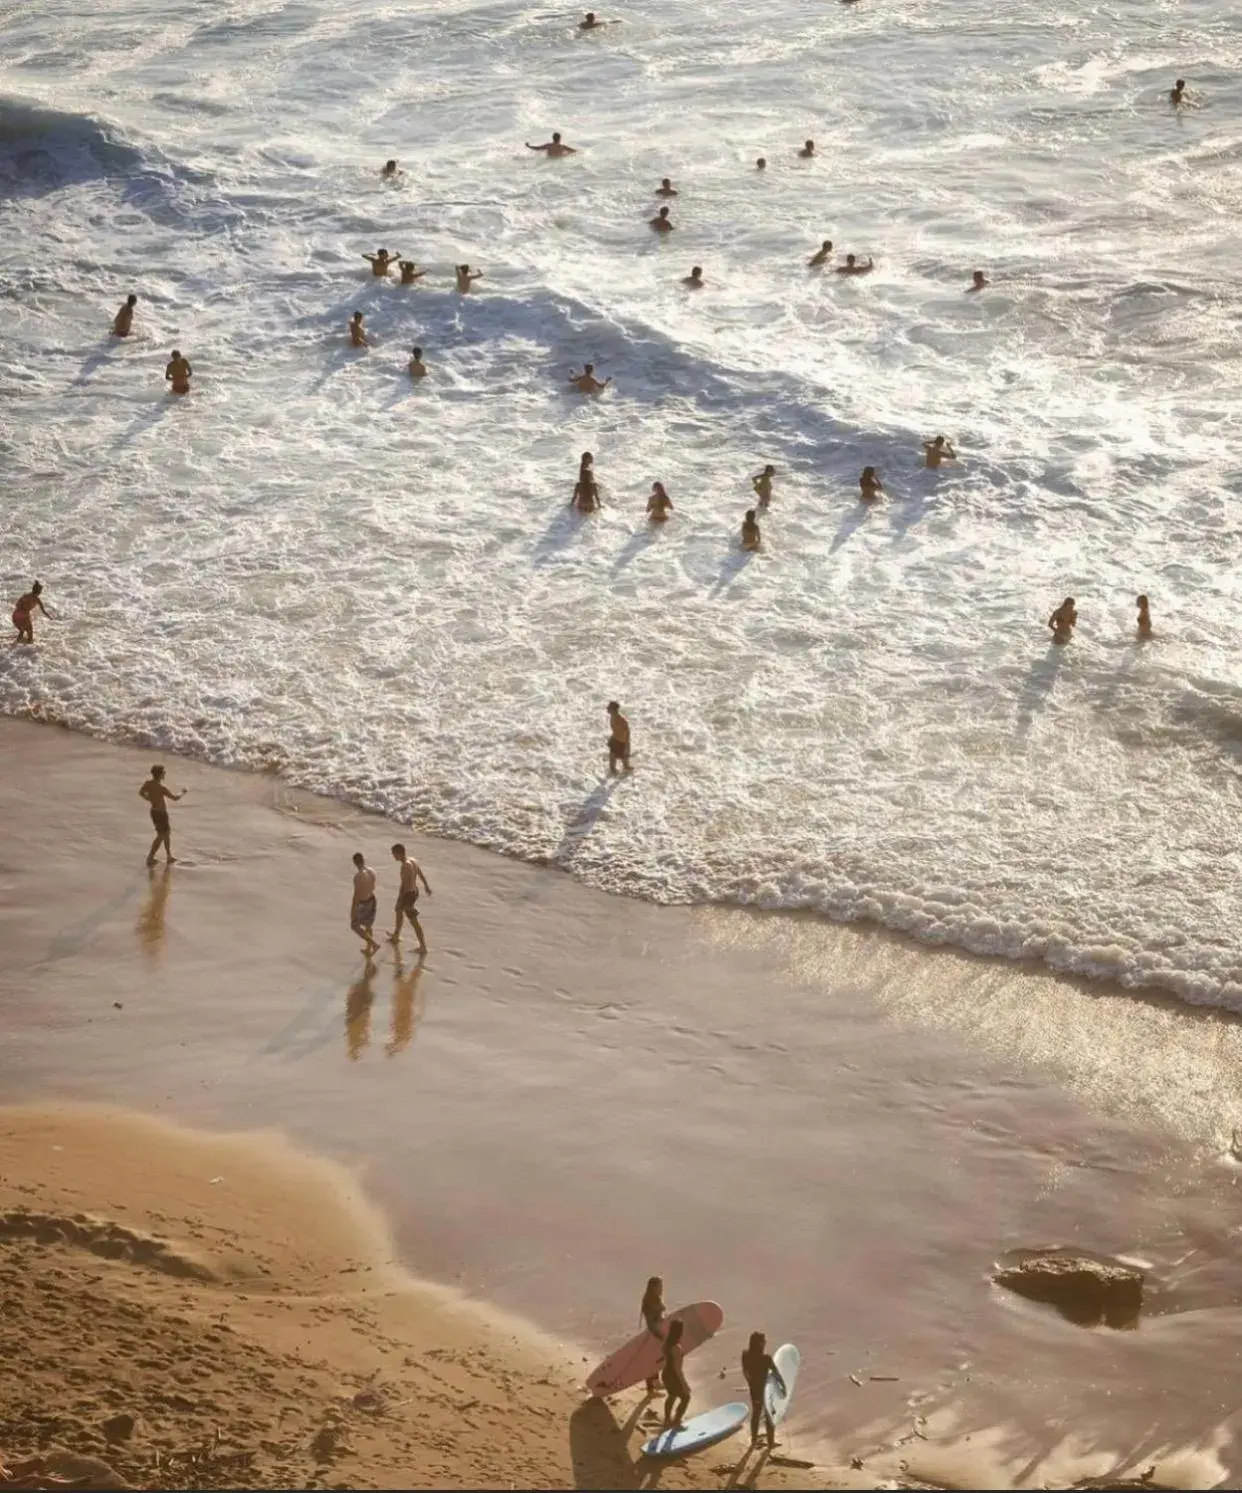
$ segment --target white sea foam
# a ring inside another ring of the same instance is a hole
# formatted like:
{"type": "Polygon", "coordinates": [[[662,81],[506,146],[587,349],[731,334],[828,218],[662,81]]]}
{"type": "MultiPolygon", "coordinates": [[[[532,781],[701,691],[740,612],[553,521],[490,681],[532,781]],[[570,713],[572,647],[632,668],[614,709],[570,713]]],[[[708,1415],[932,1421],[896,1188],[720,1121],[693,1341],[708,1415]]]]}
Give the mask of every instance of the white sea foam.
{"type": "Polygon", "coordinates": [[[791,0],[622,5],[623,26],[580,38],[572,14],[505,5],[99,3],[90,12],[53,0],[0,19],[0,364],[3,578],[13,596],[37,572],[62,618],[0,660],[0,708],[258,768],[639,896],[808,908],[1242,1008],[1237,808],[1242,686],[1238,664],[1238,396],[1239,17],[1219,0],[1138,8],[863,4],[809,10],[791,0]],[[733,547],[751,472],[770,459],[780,472],[761,556],[733,547]],[[604,701],[624,701],[637,742],[633,780],[602,783],[604,701]],[[383,242],[432,267],[416,290],[373,283],[359,255],[383,242]],[[807,273],[802,262],[824,236],[879,261],[863,282],[807,273]],[[607,507],[585,522],[566,509],[579,451],[595,451],[607,507]],[[919,441],[943,429],[965,459],[940,478],[917,470],[919,441]],[[127,290],[139,291],[141,340],[111,346],[101,333],[127,290]],[[175,342],[196,366],[192,400],[166,400],[161,367],[175,342]],[[1080,636],[1051,650],[1043,620],[1066,592],[1079,599],[1080,636]],[[583,358],[617,380],[604,399],[584,402],[560,386],[583,358]],[[669,243],[644,227],[663,174],[681,186],[669,243]],[[657,477],[678,505],[665,533],[647,531],[641,505],[657,477]],[[583,153],[549,163],[522,148],[556,127],[583,153]],[[858,470],[878,465],[889,496],[870,514],[855,501],[858,470]],[[381,342],[365,356],[347,352],[343,324],[357,307],[381,342]],[[1134,646],[1132,596],[1149,592],[1160,639],[1134,646]],[[448,266],[465,258],[487,272],[474,298],[450,292],[448,266]],[[1186,75],[1203,106],[1175,115],[1162,91],[1186,75]],[[376,168],[395,153],[410,173],[401,189],[380,185],[376,168]],[[417,340],[433,376],[412,388],[403,363],[417,340]],[[710,289],[688,296],[677,282],[702,263],[710,289]],[[962,294],[976,265],[996,281],[983,297],[962,294]]]}

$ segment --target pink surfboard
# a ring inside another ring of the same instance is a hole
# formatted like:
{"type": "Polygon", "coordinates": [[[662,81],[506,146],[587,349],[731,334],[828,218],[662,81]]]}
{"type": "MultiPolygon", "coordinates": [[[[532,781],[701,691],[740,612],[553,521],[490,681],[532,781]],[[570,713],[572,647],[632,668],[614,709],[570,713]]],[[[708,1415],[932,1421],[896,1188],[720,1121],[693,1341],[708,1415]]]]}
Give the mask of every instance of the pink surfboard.
{"type": "MultiPolygon", "coordinates": [[[[586,1381],[586,1387],[594,1397],[613,1394],[656,1376],[660,1373],[663,1342],[644,1329],[595,1368],[586,1381]]],[[[718,1331],[724,1320],[723,1310],[715,1302],[705,1301],[694,1303],[671,1312],[662,1320],[664,1328],[674,1318],[680,1318],[685,1323],[682,1341],[683,1352],[689,1353],[710,1339],[718,1331]]]]}

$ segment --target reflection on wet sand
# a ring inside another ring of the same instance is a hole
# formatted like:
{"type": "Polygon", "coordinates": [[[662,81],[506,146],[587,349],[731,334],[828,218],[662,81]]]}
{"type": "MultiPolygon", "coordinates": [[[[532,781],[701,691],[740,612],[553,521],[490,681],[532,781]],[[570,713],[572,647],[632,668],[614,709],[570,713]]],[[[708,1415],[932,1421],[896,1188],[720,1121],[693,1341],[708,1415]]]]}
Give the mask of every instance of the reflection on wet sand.
{"type": "Polygon", "coordinates": [[[345,1030],[347,1054],[352,1061],[358,1061],[370,1040],[370,1018],[374,995],[373,984],[378,969],[368,957],[362,977],[351,986],[346,997],[345,1030]]]}
{"type": "MultiPolygon", "coordinates": [[[[396,950],[393,975],[390,1037],[384,1051],[391,1058],[409,1047],[425,1005],[419,998],[419,983],[423,973],[423,962],[420,956],[408,969],[400,950],[396,950]]],[[[369,1045],[371,1037],[371,1018],[378,966],[368,958],[361,977],[351,985],[346,995],[345,1032],[347,1054],[351,1061],[357,1061],[369,1045]]]]}
{"type": "Polygon", "coordinates": [[[162,868],[148,867],[148,891],[146,901],[135,923],[135,931],[142,951],[153,962],[157,962],[162,954],[166,933],[166,908],[171,886],[171,869],[166,863],[162,868]]]}

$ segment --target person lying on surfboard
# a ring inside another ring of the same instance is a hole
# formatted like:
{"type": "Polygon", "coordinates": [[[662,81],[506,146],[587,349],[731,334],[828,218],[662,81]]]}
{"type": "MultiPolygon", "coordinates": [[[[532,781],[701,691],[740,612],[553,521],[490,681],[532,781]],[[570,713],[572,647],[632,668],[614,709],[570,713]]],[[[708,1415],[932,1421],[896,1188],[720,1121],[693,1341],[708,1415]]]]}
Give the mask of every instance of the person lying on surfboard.
{"type": "MultiPolygon", "coordinates": [[[[650,1277],[647,1283],[640,1307],[641,1320],[646,1329],[657,1339],[663,1341],[665,1335],[662,1324],[666,1311],[663,1299],[663,1282],[661,1277],[650,1277]]],[[[659,1379],[653,1375],[646,1380],[646,1391],[649,1396],[653,1396],[658,1392],[659,1379]]]]}
{"type": "Polygon", "coordinates": [[[767,1352],[765,1333],[754,1332],[741,1356],[741,1367],[748,1386],[751,1400],[751,1446],[758,1445],[759,1425],[761,1415],[765,1422],[768,1446],[775,1446],[775,1425],[765,1403],[765,1392],[769,1377],[774,1376],[782,1393],[787,1389],[771,1355],[767,1352]]]}
{"type": "Polygon", "coordinates": [[[679,1318],[674,1318],[669,1324],[664,1341],[665,1346],[661,1361],[662,1365],[661,1380],[666,1393],[664,1420],[665,1426],[681,1425],[692,1396],[682,1369],[683,1351],[680,1343],[684,1332],[684,1322],[679,1318]]]}

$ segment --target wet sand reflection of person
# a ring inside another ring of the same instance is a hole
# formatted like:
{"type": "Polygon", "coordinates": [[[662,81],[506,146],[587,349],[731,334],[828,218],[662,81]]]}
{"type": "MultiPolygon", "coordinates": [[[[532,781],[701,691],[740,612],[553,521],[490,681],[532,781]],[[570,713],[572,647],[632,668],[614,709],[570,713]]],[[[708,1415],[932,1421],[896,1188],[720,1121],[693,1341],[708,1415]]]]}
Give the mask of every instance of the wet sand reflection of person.
{"type": "Polygon", "coordinates": [[[375,963],[368,957],[362,975],[349,989],[346,996],[345,1033],[347,1054],[351,1061],[358,1061],[370,1040],[370,1019],[374,996],[374,981],[377,971],[375,963]]]}
{"type": "Polygon", "coordinates": [[[162,952],[166,931],[166,907],[172,883],[169,866],[167,862],[159,872],[153,864],[147,867],[149,884],[146,902],[135,924],[135,932],[143,952],[152,960],[156,960],[162,952]]]}
{"type": "Polygon", "coordinates": [[[422,1012],[418,988],[424,969],[423,961],[417,960],[408,972],[399,947],[395,956],[390,1039],[385,1048],[388,1057],[392,1057],[405,1050],[412,1040],[422,1012]]]}

